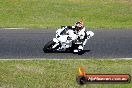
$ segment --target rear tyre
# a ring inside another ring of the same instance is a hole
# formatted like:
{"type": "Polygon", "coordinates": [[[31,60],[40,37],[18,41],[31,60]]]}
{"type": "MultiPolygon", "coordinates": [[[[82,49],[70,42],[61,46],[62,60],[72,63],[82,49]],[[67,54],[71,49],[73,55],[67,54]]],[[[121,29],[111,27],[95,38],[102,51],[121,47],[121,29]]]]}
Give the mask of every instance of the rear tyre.
{"type": "Polygon", "coordinates": [[[45,45],[43,49],[44,52],[47,53],[53,51],[52,47],[55,45],[55,42],[52,40],[50,41],[46,44],[45,45]]]}
{"type": "Polygon", "coordinates": [[[82,55],[82,53],[83,55],[82,50],[78,50],[78,55],[82,55]]]}

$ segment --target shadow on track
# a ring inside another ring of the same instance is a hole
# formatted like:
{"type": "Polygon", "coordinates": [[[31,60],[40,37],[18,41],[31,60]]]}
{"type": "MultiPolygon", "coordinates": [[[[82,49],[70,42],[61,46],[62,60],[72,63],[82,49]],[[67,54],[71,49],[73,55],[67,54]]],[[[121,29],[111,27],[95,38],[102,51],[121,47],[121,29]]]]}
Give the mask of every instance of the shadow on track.
{"type": "Polygon", "coordinates": [[[84,54],[91,51],[92,50],[84,50],[83,49],[82,54],[84,54]]]}
{"type": "MultiPolygon", "coordinates": [[[[46,53],[71,53],[73,52],[67,51],[50,51],[48,52],[46,53]]],[[[90,50],[83,50],[81,54],[82,55],[86,53],[92,51],[90,50]]],[[[76,53],[72,53],[74,54],[76,54],[76,53]]]]}

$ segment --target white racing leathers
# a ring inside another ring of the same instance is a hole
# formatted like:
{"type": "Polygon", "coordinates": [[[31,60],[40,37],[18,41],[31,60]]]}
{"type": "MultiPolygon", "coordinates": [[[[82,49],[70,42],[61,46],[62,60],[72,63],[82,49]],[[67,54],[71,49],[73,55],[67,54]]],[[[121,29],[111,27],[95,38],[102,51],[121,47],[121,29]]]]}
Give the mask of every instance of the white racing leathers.
{"type": "Polygon", "coordinates": [[[94,33],[91,31],[87,31],[86,32],[85,27],[80,31],[78,32],[78,36],[81,38],[79,39],[83,41],[83,45],[84,47],[88,39],[90,39],[93,35],[94,37],[94,33]]]}
{"type": "MultiPolygon", "coordinates": [[[[77,40],[78,39],[80,41],[82,41],[82,44],[79,45],[78,50],[83,50],[83,49],[86,44],[88,39],[90,39],[93,35],[94,37],[94,33],[91,31],[86,31],[85,28],[85,26],[82,30],[78,31],[75,30],[76,34],[76,36],[78,36],[77,40]]],[[[79,52],[76,50],[74,50],[74,52],[79,52]]]]}

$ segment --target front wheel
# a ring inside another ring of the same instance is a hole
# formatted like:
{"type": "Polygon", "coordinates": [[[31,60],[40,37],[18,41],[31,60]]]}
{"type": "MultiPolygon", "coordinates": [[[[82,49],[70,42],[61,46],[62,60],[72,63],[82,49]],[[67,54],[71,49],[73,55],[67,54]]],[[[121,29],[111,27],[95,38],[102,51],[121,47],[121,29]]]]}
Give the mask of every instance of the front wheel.
{"type": "Polygon", "coordinates": [[[53,49],[52,47],[55,45],[55,42],[52,40],[50,41],[46,44],[45,45],[43,49],[44,52],[47,53],[54,50],[53,49]]]}

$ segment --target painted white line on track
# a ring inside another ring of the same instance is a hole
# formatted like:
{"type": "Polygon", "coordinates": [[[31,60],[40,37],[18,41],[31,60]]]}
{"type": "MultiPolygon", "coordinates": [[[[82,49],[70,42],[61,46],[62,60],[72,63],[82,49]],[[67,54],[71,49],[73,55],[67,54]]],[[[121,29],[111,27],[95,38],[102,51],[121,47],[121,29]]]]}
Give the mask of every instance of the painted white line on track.
{"type": "Polygon", "coordinates": [[[132,60],[132,58],[121,58],[109,59],[101,59],[97,58],[99,59],[94,58],[90,59],[56,59],[52,58],[54,59],[41,58],[36,58],[32,59],[0,59],[1,60],[6,60],[4,61],[9,60],[9,61],[12,60],[28,60],[26,61],[30,60],[28,61],[33,60],[132,60]]]}
{"type": "Polygon", "coordinates": [[[16,29],[30,29],[28,28],[0,28],[3,29],[13,30],[16,29]]]}
{"type": "Polygon", "coordinates": [[[132,60],[132,58],[118,58],[116,59],[125,60],[132,60]]]}

